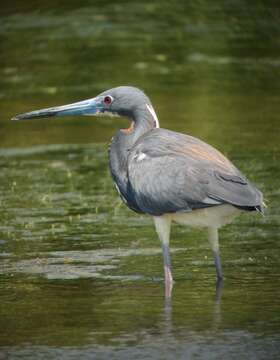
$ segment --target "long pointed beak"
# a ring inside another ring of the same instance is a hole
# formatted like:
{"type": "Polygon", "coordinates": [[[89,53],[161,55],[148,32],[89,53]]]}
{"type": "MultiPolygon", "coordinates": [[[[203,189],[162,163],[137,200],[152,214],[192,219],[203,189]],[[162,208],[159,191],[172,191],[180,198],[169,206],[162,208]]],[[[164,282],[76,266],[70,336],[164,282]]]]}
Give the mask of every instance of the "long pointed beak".
{"type": "Polygon", "coordinates": [[[36,118],[53,117],[57,116],[86,115],[91,116],[89,115],[94,115],[102,111],[103,105],[102,99],[98,97],[78,102],[66,105],[48,108],[33,111],[17,115],[10,120],[20,120],[36,118]]]}

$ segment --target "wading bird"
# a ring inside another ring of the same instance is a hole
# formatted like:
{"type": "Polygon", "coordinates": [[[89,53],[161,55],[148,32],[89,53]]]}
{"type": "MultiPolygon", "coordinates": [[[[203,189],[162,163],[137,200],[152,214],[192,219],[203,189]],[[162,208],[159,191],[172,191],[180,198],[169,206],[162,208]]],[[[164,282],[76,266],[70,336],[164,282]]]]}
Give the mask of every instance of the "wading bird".
{"type": "Polygon", "coordinates": [[[173,282],[169,247],[170,229],[172,221],[180,224],[208,228],[208,239],[213,252],[218,280],[223,278],[219,249],[218,228],[230,222],[243,211],[263,211],[263,197],[261,192],[247,180],[245,176],[224,156],[220,152],[204,142],[191,136],[160,128],[158,119],[154,109],[148,97],[138,88],[127,86],[120,86],[104,92],[94,98],[67,105],[33,111],[18,115],[11,120],[17,120],[57,116],[78,115],[95,115],[108,114],[128,117],[131,121],[130,127],[126,129],[120,129],[112,140],[109,149],[109,163],[112,177],[120,196],[126,205],[135,212],[152,215],[161,244],[163,253],[166,294],[171,294],[173,282]]]}

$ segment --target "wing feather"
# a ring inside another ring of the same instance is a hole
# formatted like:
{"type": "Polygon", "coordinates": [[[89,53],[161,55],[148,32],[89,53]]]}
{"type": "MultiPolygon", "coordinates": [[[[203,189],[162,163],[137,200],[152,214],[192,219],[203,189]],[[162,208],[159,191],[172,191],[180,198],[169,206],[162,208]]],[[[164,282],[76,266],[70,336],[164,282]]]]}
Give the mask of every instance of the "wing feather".
{"type": "Polygon", "coordinates": [[[240,172],[232,163],[217,150],[200,140],[193,137],[162,129],[154,129],[140,138],[131,150],[128,161],[128,182],[129,189],[133,194],[137,204],[142,211],[153,215],[159,215],[170,212],[191,211],[197,209],[228,203],[247,210],[253,210],[262,206],[262,195],[240,172]]]}

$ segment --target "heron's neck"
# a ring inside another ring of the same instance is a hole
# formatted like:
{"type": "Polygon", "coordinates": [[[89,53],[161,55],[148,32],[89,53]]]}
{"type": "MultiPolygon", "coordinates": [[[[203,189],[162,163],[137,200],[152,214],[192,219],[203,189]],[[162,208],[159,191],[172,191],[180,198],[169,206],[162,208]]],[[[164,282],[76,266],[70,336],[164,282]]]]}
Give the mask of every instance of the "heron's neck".
{"type": "Polygon", "coordinates": [[[147,103],[145,103],[139,108],[135,110],[134,115],[134,120],[137,126],[141,126],[140,125],[144,128],[148,128],[148,130],[152,129],[153,128],[158,128],[160,127],[158,118],[157,117],[156,113],[152,105],[147,103]]]}
{"type": "MultiPolygon", "coordinates": [[[[109,150],[109,160],[111,173],[119,191],[123,197],[129,196],[127,192],[128,176],[128,164],[127,162],[130,151],[139,138],[151,130],[159,127],[159,123],[153,107],[145,104],[146,105],[139,109],[135,109],[131,122],[131,126],[127,129],[120,129],[112,140],[109,150]]],[[[130,206],[134,210],[138,211],[136,203],[133,206],[133,199],[129,199],[130,206]]]]}
{"type": "MultiPolygon", "coordinates": [[[[120,130],[116,137],[121,139],[122,144],[126,147],[128,146],[131,148],[136,141],[144,134],[154,128],[159,128],[159,122],[156,114],[154,109],[152,105],[147,103],[144,103],[139,107],[135,109],[131,117],[131,123],[129,128],[120,130]]],[[[121,150],[119,148],[119,153],[121,150]]]]}

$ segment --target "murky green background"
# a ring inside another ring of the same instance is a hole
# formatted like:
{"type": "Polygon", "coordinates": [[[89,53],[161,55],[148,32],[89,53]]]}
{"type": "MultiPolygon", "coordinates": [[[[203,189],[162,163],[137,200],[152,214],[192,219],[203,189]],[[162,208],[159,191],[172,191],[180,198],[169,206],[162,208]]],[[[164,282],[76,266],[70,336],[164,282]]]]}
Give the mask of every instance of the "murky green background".
{"type": "Polygon", "coordinates": [[[279,273],[280,237],[279,232],[280,162],[280,4],[275,1],[171,1],[154,0],[141,2],[121,1],[22,1],[10,0],[0,6],[0,289],[0,359],[275,359],[280,357],[280,286],[279,273]],[[165,303],[161,252],[151,218],[134,214],[122,205],[113,187],[108,170],[106,144],[118,128],[126,125],[128,120],[111,118],[76,118],[11,122],[10,117],[18,113],[38,108],[67,103],[91,97],[108,88],[128,84],[144,89],[152,99],[162,126],[197,136],[219,148],[236,163],[264,193],[268,207],[266,216],[244,215],[221,231],[221,248],[226,278],[220,301],[215,298],[215,271],[204,231],[174,226],[171,241],[175,283],[171,303],[165,303]]]}

